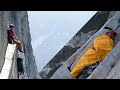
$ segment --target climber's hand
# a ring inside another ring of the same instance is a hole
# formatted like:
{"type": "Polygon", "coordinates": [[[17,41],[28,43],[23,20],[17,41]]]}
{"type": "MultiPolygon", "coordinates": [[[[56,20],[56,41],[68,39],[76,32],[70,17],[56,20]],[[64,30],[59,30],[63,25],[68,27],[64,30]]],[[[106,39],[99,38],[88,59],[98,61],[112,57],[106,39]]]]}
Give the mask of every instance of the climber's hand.
{"type": "Polygon", "coordinates": [[[13,36],[14,40],[18,40],[19,39],[15,36],[13,36]]]}

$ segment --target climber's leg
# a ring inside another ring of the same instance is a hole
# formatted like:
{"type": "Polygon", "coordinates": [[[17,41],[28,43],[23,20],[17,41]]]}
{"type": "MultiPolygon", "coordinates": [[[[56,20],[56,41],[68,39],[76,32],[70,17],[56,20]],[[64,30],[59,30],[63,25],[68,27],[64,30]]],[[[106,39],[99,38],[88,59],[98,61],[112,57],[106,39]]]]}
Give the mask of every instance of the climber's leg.
{"type": "Polygon", "coordinates": [[[20,40],[18,40],[14,39],[13,42],[18,45],[18,48],[21,52],[22,50],[22,42],[21,44],[20,40]]]}

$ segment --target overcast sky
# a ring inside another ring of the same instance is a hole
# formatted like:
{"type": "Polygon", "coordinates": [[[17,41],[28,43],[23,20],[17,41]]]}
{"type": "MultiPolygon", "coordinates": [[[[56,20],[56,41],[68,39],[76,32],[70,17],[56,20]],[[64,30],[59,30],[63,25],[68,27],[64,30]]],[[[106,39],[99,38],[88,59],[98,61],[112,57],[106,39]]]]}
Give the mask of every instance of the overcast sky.
{"type": "Polygon", "coordinates": [[[39,72],[56,54],[62,49],[62,48],[80,29],[81,28],[85,25],[90,18],[97,12],[95,11],[28,11],[29,18],[30,34],[31,32],[32,41],[32,45],[37,66],[39,72]]]}

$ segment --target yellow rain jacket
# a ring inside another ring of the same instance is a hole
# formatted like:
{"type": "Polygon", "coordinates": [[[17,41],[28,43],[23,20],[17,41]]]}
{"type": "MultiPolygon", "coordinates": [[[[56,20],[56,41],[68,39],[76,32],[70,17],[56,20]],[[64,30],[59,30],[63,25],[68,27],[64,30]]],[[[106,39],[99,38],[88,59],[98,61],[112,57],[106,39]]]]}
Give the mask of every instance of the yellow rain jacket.
{"type": "Polygon", "coordinates": [[[93,46],[95,49],[92,48],[92,47],[87,50],[83,56],[79,59],[77,63],[74,67],[71,72],[71,75],[76,78],[77,77],[79,73],[81,73],[84,68],[85,67],[93,64],[104,59],[112,49],[114,45],[114,43],[113,38],[112,40],[109,36],[105,35],[103,35],[99,37],[94,40],[93,45],[93,46]]]}

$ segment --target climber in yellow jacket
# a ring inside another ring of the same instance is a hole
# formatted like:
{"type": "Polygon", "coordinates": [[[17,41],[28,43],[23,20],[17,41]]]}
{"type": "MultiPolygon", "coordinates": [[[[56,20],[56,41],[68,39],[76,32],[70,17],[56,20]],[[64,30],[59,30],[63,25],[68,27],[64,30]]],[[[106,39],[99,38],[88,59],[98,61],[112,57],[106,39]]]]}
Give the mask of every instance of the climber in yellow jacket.
{"type": "Polygon", "coordinates": [[[88,66],[96,63],[104,59],[113,48],[114,46],[114,38],[116,33],[112,30],[110,30],[104,35],[102,35],[96,38],[93,43],[92,47],[89,48],[78,61],[70,73],[74,78],[78,77],[78,76],[84,69],[84,68],[88,66]]]}

